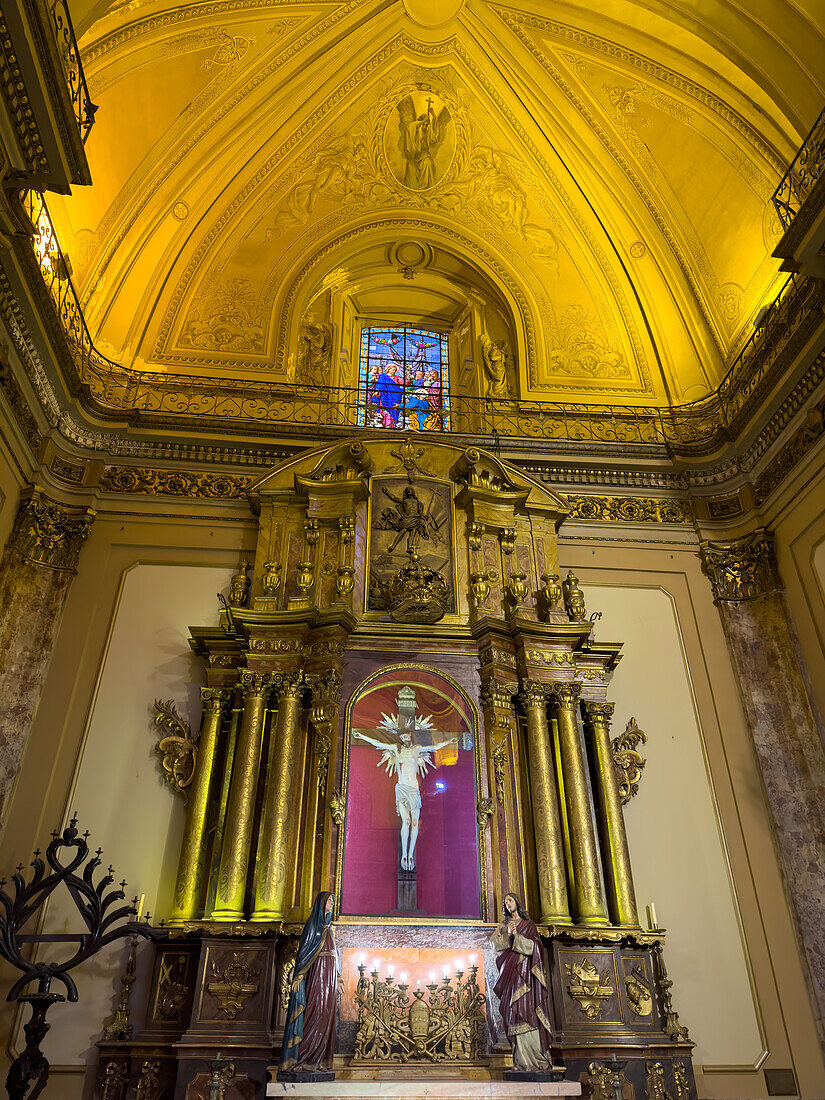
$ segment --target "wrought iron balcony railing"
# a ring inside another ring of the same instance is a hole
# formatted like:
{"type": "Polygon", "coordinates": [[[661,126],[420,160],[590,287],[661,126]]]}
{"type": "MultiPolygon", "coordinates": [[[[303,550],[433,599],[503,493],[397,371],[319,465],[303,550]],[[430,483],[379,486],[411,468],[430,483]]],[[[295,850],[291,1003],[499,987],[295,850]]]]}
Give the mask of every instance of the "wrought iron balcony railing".
{"type": "Polygon", "coordinates": [[[91,100],[88,89],[74,30],[66,0],[54,0],[50,10],[57,41],[82,142],[85,143],[93,124],[97,107],[91,100]]]}
{"type": "MultiPolygon", "coordinates": [[[[806,318],[819,319],[825,291],[817,282],[791,274],[771,305],[763,311],[758,325],[715,392],[694,403],[668,408],[486,398],[451,393],[443,407],[421,414],[402,406],[396,413],[396,426],[468,436],[627,446],[690,453],[705,453],[735,436],[782,365],[779,356],[803,343],[808,334],[806,318]]],[[[80,383],[85,385],[100,409],[141,414],[146,420],[246,424],[251,430],[312,428],[317,435],[334,435],[359,427],[378,427],[382,421],[369,394],[354,388],[317,386],[226,376],[218,378],[127,370],[96,350],[42,194],[24,191],[21,201],[33,228],[32,254],[53,303],[80,383]]]]}
{"type": "Polygon", "coordinates": [[[784,230],[788,228],[825,169],[825,109],[823,109],[793,160],[773,196],[773,204],[784,230]]]}

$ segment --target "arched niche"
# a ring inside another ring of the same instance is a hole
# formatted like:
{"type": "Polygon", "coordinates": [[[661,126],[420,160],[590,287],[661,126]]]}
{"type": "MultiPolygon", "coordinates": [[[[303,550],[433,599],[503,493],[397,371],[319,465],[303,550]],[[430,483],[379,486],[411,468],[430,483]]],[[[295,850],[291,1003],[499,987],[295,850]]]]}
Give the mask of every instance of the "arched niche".
{"type": "Polygon", "coordinates": [[[346,709],[344,732],[342,790],[346,806],[344,842],[339,849],[336,882],[337,908],[344,917],[375,917],[480,920],[484,917],[486,864],[483,833],[476,817],[482,773],[478,713],[466,693],[449,674],[426,665],[411,663],[385,667],[366,678],[353,693],[346,709]],[[420,800],[419,829],[415,850],[414,891],[410,893],[411,874],[404,875],[400,857],[402,819],[398,811],[399,781],[392,750],[407,729],[412,732],[412,746],[422,761],[417,779],[420,800]],[[447,741],[453,742],[438,750],[430,747],[447,741]]]}
{"type": "Polygon", "coordinates": [[[450,392],[483,397],[489,389],[484,366],[484,346],[488,340],[506,356],[509,393],[516,398],[525,391],[528,361],[535,356],[538,327],[533,323],[534,309],[521,286],[509,272],[497,271],[484,260],[484,248],[448,235],[437,225],[395,223],[384,228],[363,226],[316,250],[302,267],[296,268],[277,296],[279,323],[276,357],[288,379],[311,385],[357,387],[361,332],[367,326],[405,324],[450,333],[450,392]]]}

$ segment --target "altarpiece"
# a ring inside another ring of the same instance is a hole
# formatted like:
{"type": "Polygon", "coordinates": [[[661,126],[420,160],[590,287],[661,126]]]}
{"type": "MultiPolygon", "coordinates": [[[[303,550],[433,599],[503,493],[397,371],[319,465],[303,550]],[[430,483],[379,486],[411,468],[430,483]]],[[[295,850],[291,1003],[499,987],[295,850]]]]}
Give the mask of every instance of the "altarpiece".
{"type": "Polygon", "coordinates": [[[175,1098],[196,1096],[199,1064],[219,1052],[233,1063],[229,1095],[264,1095],[267,1066],[277,1062],[300,931],[320,890],[333,894],[342,991],[336,1041],[338,1072],[500,1075],[511,1058],[496,1000],[493,934],[508,894],[523,899],[537,927],[546,965],[552,1060],[592,1098],[613,1096],[613,1078],[637,1096],[695,1098],[689,1039],[673,1008],[663,953],[664,931],[640,926],[622,810],[642,765],[634,740],[611,739],[608,689],[622,645],[599,639],[573,573],[562,579],[556,535],[568,512],[564,500],[489,452],[388,432],[303,453],[262,477],[248,493],[259,526],[254,566],[239,568],[218,627],[191,627],[191,648],[204,660],[203,717],[191,778],[169,938],[156,946],[146,1028],[135,1038],[101,1044],[100,1079],[138,1080],[143,1062],[154,1059],[175,1098]]]}

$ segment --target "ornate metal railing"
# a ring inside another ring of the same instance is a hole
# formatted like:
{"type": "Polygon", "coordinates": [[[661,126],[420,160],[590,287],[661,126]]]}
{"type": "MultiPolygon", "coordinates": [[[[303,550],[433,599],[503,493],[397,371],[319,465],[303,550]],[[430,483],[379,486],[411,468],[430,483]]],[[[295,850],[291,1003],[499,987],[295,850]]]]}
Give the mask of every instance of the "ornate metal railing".
{"type": "Polygon", "coordinates": [[[825,169],[825,109],[823,109],[790,165],[773,196],[773,204],[784,230],[789,226],[825,169]]]}
{"type": "MultiPolygon", "coordinates": [[[[804,314],[818,319],[825,291],[815,282],[792,273],[770,306],[764,309],[753,332],[715,392],[693,403],[670,408],[487,398],[451,393],[448,406],[421,415],[402,408],[397,412],[396,426],[468,436],[632,446],[691,452],[717,447],[737,432],[765,387],[772,382],[779,355],[807,337],[804,314]]],[[[141,413],[147,419],[175,418],[203,422],[244,422],[258,432],[264,426],[314,429],[316,435],[333,436],[358,427],[381,427],[381,416],[367,394],[350,387],[328,387],[232,377],[218,378],[127,370],[96,350],[44,200],[40,193],[24,192],[21,200],[33,228],[31,248],[60,321],[79,379],[100,407],[114,411],[141,413]]]]}
{"type": "Polygon", "coordinates": [[[97,107],[91,100],[88,89],[75,34],[66,0],[54,0],[50,10],[57,41],[82,142],[85,143],[93,124],[97,107]]]}

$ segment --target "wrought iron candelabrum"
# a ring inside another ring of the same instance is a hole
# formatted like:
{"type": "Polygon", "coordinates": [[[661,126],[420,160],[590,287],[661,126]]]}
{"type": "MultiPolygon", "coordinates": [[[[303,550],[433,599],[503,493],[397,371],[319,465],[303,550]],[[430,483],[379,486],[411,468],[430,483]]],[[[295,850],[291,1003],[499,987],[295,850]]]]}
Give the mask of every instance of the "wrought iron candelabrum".
{"type": "Polygon", "coordinates": [[[112,866],[95,882],[95,875],[102,862],[100,848],[92,855],[88,843],[89,832],[79,834],[75,816],[61,834],[55,830],[43,856],[37,848],[30,863],[33,872],[27,882],[23,863],[19,864],[9,886],[6,879],[0,880],[0,956],[22,973],[5,998],[8,1002],[17,1001],[31,1005],[31,1017],[24,1026],[26,1046],[10,1066],[5,1085],[10,1100],[36,1100],[47,1084],[49,1064],[39,1045],[51,1027],[46,1021],[47,1010],[58,1001],[78,1001],[78,990],[69,972],[118,939],[134,935],[157,940],[167,934],[164,929],[151,929],[147,912],[145,924],[126,919],[138,915],[136,897],[131,904],[116,905],[125,899],[125,880],[112,890],[115,875],[112,866]],[[86,929],[76,933],[26,933],[22,930],[34,920],[59,886],[64,885],[86,929]],[[26,945],[43,943],[78,943],[74,953],[56,962],[25,957],[26,945]],[[52,982],[63,984],[65,994],[52,990],[52,982]],[[23,992],[35,982],[34,992],[23,992]]]}
{"type": "Polygon", "coordinates": [[[440,983],[433,976],[425,991],[418,986],[408,997],[409,986],[402,975],[397,984],[391,973],[383,979],[376,966],[367,978],[367,965],[361,962],[355,999],[358,1009],[358,1026],[353,1064],[430,1063],[466,1065],[479,1063],[481,1051],[481,1030],[484,1024],[484,998],[477,983],[478,966],[472,964],[465,970],[458,968],[453,976],[445,973],[440,983]]]}

